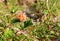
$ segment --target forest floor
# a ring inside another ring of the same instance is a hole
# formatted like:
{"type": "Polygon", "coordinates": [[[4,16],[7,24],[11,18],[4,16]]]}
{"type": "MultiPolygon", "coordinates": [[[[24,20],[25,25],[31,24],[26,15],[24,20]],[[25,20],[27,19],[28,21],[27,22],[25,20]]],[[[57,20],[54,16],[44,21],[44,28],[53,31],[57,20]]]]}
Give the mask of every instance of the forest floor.
{"type": "Polygon", "coordinates": [[[0,0],[0,41],[60,41],[60,6],[59,3],[60,5],[60,0],[0,0]]]}

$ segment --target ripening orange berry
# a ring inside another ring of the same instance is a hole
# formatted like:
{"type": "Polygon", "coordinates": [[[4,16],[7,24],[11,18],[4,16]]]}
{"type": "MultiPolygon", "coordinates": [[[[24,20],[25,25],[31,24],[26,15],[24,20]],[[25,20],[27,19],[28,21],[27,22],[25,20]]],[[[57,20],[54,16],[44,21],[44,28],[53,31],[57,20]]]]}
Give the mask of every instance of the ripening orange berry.
{"type": "Polygon", "coordinates": [[[17,18],[21,21],[23,22],[26,21],[27,17],[25,13],[26,12],[20,12],[17,14],[17,18]]]}

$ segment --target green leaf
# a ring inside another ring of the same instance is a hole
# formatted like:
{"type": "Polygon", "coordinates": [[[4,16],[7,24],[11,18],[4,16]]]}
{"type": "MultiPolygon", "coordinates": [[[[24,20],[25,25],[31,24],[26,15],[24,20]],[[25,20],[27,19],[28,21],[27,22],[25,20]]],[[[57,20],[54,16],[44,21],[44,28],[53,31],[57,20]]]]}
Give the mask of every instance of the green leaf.
{"type": "Polygon", "coordinates": [[[56,26],[54,29],[57,31],[60,30],[60,27],[56,26]]]}
{"type": "Polygon", "coordinates": [[[29,21],[24,22],[24,27],[26,27],[32,25],[32,24],[31,20],[27,20],[29,21]]]}
{"type": "Polygon", "coordinates": [[[12,30],[8,28],[7,28],[2,36],[3,40],[4,38],[8,39],[14,37],[14,34],[13,30],[12,30]]]}
{"type": "Polygon", "coordinates": [[[10,11],[11,13],[15,13],[18,9],[17,7],[13,7],[10,11]]]}
{"type": "Polygon", "coordinates": [[[22,29],[22,27],[20,26],[21,25],[16,23],[15,26],[16,27],[20,29],[22,29]]]}
{"type": "Polygon", "coordinates": [[[44,12],[43,10],[44,14],[49,14],[48,10],[44,10],[44,12]]]}
{"type": "Polygon", "coordinates": [[[56,33],[52,30],[51,29],[50,34],[54,34],[56,33]]]}
{"type": "Polygon", "coordinates": [[[20,22],[20,20],[16,18],[12,19],[14,20],[10,20],[13,22],[10,23],[15,23],[20,22]]]}

